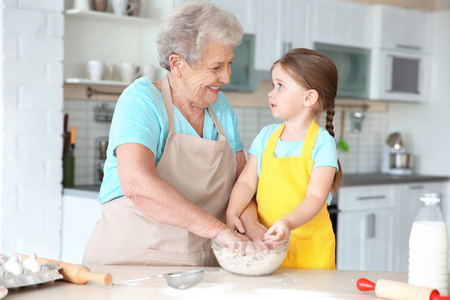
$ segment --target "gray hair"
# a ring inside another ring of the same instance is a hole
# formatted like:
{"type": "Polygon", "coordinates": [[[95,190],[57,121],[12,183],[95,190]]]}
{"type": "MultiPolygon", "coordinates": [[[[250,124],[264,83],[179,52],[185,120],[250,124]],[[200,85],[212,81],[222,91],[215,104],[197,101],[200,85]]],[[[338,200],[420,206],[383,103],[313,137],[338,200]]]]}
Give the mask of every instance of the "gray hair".
{"type": "Polygon", "coordinates": [[[237,46],[241,43],[243,31],[242,27],[237,19],[232,12],[224,10],[218,8],[207,0],[186,0],[175,7],[163,21],[157,37],[158,53],[160,66],[169,71],[170,71],[169,56],[173,54],[179,55],[191,66],[199,63],[209,42],[215,42],[220,44],[237,46]]]}

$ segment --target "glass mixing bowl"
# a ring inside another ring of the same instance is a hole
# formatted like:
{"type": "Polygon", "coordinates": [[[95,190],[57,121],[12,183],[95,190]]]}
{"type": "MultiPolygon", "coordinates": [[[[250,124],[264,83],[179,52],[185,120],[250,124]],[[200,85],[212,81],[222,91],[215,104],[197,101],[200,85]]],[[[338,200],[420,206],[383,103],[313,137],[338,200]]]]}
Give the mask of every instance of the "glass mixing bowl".
{"type": "Polygon", "coordinates": [[[288,240],[273,242],[243,242],[229,241],[217,239],[212,239],[211,246],[218,262],[223,269],[229,272],[240,275],[249,276],[257,276],[268,275],[278,269],[285,259],[289,243],[288,240]]]}

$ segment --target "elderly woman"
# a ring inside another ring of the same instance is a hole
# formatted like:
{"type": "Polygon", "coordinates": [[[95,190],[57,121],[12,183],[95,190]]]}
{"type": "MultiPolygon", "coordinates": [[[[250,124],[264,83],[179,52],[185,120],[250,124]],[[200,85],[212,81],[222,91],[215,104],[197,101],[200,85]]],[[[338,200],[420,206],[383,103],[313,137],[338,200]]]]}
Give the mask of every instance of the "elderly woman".
{"type": "Polygon", "coordinates": [[[108,152],[104,170],[105,176],[101,187],[99,201],[103,204],[102,219],[97,223],[86,248],[83,260],[84,264],[182,265],[189,266],[213,266],[215,261],[210,246],[210,238],[221,238],[245,241],[246,237],[231,230],[224,224],[226,208],[232,187],[245,164],[245,157],[238,131],[236,117],[223,93],[219,92],[222,86],[230,81],[230,65],[233,59],[233,47],[241,42],[242,28],[234,15],[219,9],[207,1],[188,1],[177,6],[163,22],[157,40],[160,65],[169,72],[161,81],[151,82],[145,78],[138,79],[125,90],[118,100],[111,126],[108,152]]]}

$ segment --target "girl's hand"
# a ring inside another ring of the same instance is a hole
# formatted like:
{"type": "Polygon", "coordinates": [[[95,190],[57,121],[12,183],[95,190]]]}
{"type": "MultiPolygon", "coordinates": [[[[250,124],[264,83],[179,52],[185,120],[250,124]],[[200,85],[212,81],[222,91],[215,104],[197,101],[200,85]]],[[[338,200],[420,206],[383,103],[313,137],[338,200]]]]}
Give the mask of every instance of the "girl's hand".
{"type": "Polygon", "coordinates": [[[232,229],[233,230],[237,230],[239,233],[244,234],[245,232],[245,230],[238,216],[232,215],[234,216],[227,216],[226,223],[226,225],[232,229]]]}
{"type": "Polygon", "coordinates": [[[287,220],[283,219],[274,223],[265,234],[265,240],[268,241],[280,241],[289,239],[290,235],[291,228],[290,224],[287,220]]]}

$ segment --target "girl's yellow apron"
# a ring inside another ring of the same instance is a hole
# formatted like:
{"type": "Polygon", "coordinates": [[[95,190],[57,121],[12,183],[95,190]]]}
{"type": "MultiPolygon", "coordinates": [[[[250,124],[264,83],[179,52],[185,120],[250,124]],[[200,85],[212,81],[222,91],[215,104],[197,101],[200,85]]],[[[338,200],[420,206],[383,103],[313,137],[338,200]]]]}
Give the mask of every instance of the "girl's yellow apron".
{"type": "MultiPolygon", "coordinates": [[[[262,155],[262,163],[257,193],[258,214],[260,222],[268,228],[291,212],[304,200],[309,183],[313,165],[312,152],[320,127],[313,119],[311,123],[303,145],[301,157],[275,157],[274,152],[277,142],[283,132],[285,124],[281,126],[272,134],[267,143],[266,148],[262,155]]],[[[297,229],[291,231],[288,253],[285,260],[280,268],[311,269],[335,269],[335,237],[327,209],[326,202],[319,213],[311,220],[297,229]]]]}

